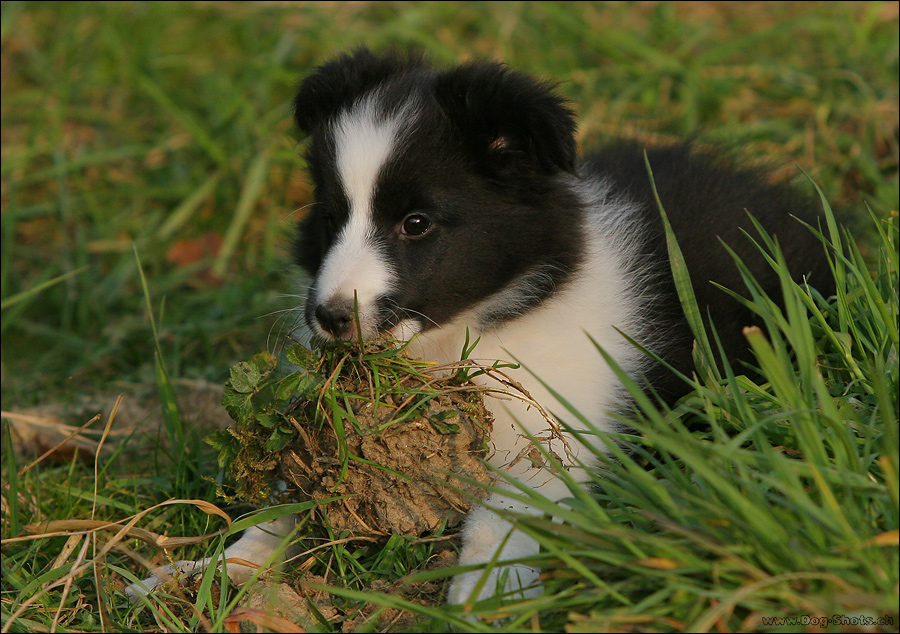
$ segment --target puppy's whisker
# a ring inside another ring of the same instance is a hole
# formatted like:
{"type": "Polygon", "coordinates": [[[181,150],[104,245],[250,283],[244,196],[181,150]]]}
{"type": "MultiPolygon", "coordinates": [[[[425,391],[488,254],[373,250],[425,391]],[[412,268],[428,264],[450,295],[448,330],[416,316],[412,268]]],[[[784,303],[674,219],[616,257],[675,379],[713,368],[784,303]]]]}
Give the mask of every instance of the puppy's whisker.
{"type": "Polygon", "coordinates": [[[281,315],[293,313],[297,312],[297,308],[287,308],[283,309],[279,309],[271,311],[260,316],[254,319],[261,319],[277,315],[281,316],[281,315]]]}
{"type": "Polygon", "coordinates": [[[286,217],[287,220],[296,214],[306,210],[316,205],[316,202],[311,202],[311,203],[295,209],[289,213],[286,217]]]}
{"type": "Polygon", "coordinates": [[[431,323],[435,328],[441,329],[442,327],[438,322],[432,319],[423,313],[415,310],[398,306],[397,308],[405,314],[412,314],[419,315],[427,321],[431,323]]]}
{"type": "Polygon", "coordinates": [[[411,314],[420,316],[424,319],[429,322],[435,327],[439,329],[443,327],[438,322],[432,319],[425,314],[419,311],[401,306],[391,299],[387,308],[393,317],[400,319],[405,315],[411,314]]]}

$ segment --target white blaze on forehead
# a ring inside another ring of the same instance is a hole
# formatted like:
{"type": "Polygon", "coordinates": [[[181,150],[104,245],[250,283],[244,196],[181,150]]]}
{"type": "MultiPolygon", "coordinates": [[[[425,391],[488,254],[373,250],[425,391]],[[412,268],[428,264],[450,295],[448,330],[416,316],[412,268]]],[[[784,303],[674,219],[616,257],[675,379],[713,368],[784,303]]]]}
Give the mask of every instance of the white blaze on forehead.
{"type": "Polygon", "coordinates": [[[389,118],[379,116],[376,105],[376,96],[372,96],[341,115],[334,128],[338,173],[351,205],[351,212],[369,209],[379,173],[392,152],[396,147],[401,124],[402,113],[389,118]]]}
{"type": "Polygon", "coordinates": [[[367,331],[366,326],[374,327],[371,303],[390,290],[394,277],[392,267],[377,243],[373,214],[373,198],[379,175],[384,165],[397,147],[404,111],[391,118],[379,118],[376,107],[375,97],[371,97],[340,115],[333,128],[338,176],[350,206],[349,218],[325,258],[316,283],[317,296],[320,302],[335,300],[353,300],[355,290],[364,334],[375,334],[367,331]]]}

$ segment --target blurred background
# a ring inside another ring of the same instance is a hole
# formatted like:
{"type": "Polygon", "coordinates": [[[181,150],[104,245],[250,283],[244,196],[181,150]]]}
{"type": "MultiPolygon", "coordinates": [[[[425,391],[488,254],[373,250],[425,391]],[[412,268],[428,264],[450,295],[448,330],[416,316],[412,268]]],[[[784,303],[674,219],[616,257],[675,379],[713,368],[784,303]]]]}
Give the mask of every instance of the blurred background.
{"type": "MultiPolygon", "coordinates": [[[[352,46],[418,46],[444,64],[480,57],[504,60],[515,68],[557,80],[579,116],[581,144],[619,135],[657,142],[686,135],[736,148],[746,160],[770,164],[780,175],[795,176],[799,165],[819,184],[832,204],[853,214],[885,216],[898,205],[898,2],[126,2],[2,3],[2,406],[5,411],[50,403],[78,403],[97,394],[154,394],[154,343],[141,274],[145,276],[165,363],[176,386],[200,390],[223,383],[232,364],[279,343],[294,322],[304,282],[288,262],[289,237],[311,195],[301,156],[303,142],[292,127],[289,104],[299,80],[317,64],[352,46]]],[[[214,412],[219,392],[211,388],[210,406],[214,412]]]]}

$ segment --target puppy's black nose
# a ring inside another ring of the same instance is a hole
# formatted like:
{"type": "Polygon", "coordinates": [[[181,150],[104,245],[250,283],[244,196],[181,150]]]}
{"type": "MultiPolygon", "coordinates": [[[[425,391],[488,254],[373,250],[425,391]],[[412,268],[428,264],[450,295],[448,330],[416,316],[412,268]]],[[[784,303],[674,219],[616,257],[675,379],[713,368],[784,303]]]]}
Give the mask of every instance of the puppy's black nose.
{"type": "Polygon", "coordinates": [[[354,329],[354,313],[352,303],[344,301],[338,300],[324,303],[316,307],[315,314],[316,318],[322,329],[338,339],[349,339],[354,329]]]}

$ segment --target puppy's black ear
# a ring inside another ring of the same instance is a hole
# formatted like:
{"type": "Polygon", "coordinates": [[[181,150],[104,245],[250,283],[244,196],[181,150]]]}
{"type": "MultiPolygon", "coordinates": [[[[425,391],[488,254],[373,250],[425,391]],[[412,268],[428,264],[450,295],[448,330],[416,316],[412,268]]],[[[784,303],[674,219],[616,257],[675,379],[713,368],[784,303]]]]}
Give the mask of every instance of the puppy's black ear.
{"type": "Polygon", "coordinates": [[[435,96],[445,114],[461,131],[472,152],[489,168],[501,169],[513,162],[519,170],[523,161],[540,172],[547,174],[574,170],[576,154],[574,113],[568,108],[566,99],[554,93],[555,85],[539,81],[527,75],[509,70],[501,64],[490,62],[472,62],[441,74],[436,78],[435,96]]]}
{"type": "Polygon", "coordinates": [[[345,53],[319,67],[301,83],[294,101],[294,118],[300,130],[308,133],[379,84],[394,75],[425,65],[424,56],[416,52],[401,52],[393,51],[379,56],[366,48],[359,48],[349,53],[345,53]]]}

